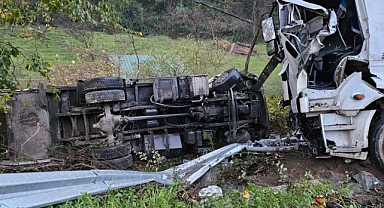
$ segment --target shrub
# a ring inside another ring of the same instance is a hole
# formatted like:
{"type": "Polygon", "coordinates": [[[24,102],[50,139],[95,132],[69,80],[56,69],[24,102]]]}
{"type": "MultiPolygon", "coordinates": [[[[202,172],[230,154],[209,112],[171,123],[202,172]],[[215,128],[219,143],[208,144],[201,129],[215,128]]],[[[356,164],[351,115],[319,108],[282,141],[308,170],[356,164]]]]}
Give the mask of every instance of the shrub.
{"type": "Polygon", "coordinates": [[[277,96],[270,96],[266,98],[266,99],[270,117],[270,123],[272,131],[277,131],[275,132],[279,134],[283,134],[283,135],[288,133],[289,129],[287,125],[287,120],[289,113],[289,108],[282,108],[279,104],[280,100],[281,102],[281,97],[277,96]]]}

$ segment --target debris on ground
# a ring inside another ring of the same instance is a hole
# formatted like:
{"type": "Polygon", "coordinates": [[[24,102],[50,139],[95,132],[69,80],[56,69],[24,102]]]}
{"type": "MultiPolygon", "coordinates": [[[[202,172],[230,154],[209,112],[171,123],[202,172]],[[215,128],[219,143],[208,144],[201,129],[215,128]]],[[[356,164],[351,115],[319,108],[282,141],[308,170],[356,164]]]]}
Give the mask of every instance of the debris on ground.
{"type": "Polygon", "coordinates": [[[202,200],[201,199],[200,204],[203,204],[208,201],[209,198],[215,199],[216,198],[223,197],[223,193],[221,188],[215,185],[211,185],[207,187],[200,190],[199,192],[199,196],[202,200]]]}
{"type": "Polygon", "coordinates": [[[370,173],[365,171],[361,171],[361,172],[353,176],[353,179],[357,181],[358,184],[362,186],[363,189],[367,192],[371,190],[374,190],[381,189],[382,183],[382,182],[373,175],[370,173]]]}
{"type": "Polygon", "coordinates": [[[270,188],[275,192],[273,193],[275,193],[279,191],[280,190],[288,190],[288,185],[286,184],[282,184],[284,185],[274,186],[270,188]]]}
{"type": "Polygon", "coordinates": [[[247,189],[245,189],[242,195],[242,197],[247,199],[250,198],[251,195],[249,190],[247,189]]]}
{"type": "Polygon", "coordinates": [[[323,195],[319,195],[315,197],[315,200],[316,204],[320,205],[321,208],[325,208],[326,206],[326,199],[323,195]]]}

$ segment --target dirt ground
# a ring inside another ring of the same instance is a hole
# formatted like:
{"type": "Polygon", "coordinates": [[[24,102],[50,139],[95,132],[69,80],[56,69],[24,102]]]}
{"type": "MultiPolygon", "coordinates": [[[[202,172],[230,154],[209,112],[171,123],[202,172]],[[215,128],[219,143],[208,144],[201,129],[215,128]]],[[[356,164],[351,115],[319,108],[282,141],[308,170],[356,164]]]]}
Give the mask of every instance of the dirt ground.
{"type": "Polygon", "coordinates": [[[250,155],[243,153],[232,159],[233,162],[226,165],[217,167],[205,175],[194,187],[196,191],[204,187],[211,185],[218,185],[224,190],[231,188],[242,190],[246,189],[248,183],[252,183],[263,186],[277,187],[287,183],[287,181],[294,182],[306,177],[306,174],[310,174],[315,180],[321,181],[327,179],[331,181],[335,188],[344,187],[349,184],[351,188],[354,192],[353,199],[361,205],[367,206],[380,204],[384,205],[384,199],[383,184],[382,182],[378,189],[373,189],[367,192],[362,190],[360,186],[356,186],[357,182],[353,180],[353,176],[364,171],[368,172],[384,183],[384,171],[375,166],[369,161],[349,160],[334,157],[326,159],[317,159],[309,155],[309,150],[305,147],[301,147],[299,151],[286,153],[272,154],[261,154],[251,153],[250,155]]]}
{"type": "MultiPolygon", "coordinates": [[[[351,160],[349,163],[343,158],[334,157],[326,159],[317,159],[309,155],[306,148],[301,148],[301,150],[296,152],[285,153],[281,153],[279,159],[281,162],[287,169],[287,174],[291,177],[297,178],[298,177],[304,177],[306,172],[311,172],[315,178],[328,178],[335,177],[342,181],[346,181],[348,177],[351,177],[359,172],[364,171],[371,173],[377,178],[382,181],[384,181],[384,172],[377,167],[368,160],[364,161],[356,160],[351,160]]],[[[257,175],[260,182],[266,183],[270,185],[278,185],[275,180],[279,178],[279,174],[276,168],[272,168],[273,166],[268,168],[263,172],[257,175]]]]}

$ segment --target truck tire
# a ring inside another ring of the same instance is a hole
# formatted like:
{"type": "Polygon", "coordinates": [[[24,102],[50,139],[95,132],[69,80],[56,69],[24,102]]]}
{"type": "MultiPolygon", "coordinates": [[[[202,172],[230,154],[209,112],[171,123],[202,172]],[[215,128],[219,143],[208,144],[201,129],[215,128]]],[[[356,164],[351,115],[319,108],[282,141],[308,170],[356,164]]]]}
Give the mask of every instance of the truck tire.
{"type": "Polygon", "coordinates": [[[123,157],[122,157],[110,160],[101,161],[108,167],[106,168],[113,169],[123,170],[127,169],[132,166],[133,162],[133,158],[131,154],[128,155],[123,157]]]}
{"type": "Polygon", "coordinates": [[[85,80],[84,83],[84,91],[88,92],[93,91],[99,90],[114,89],[122,89],[124,88],[124,84],[123,80],[119,77],[101,77],[97,78],[94,78],[85,80]]]}
{"type": "Polygon", "coordinates": [[[213,81],[212,85],[212,89],[217,92],[220,93],[222,93],[232,87],[239,82],[240,78],[240,73],[234,68],[232,68],[228,70],[219,75],[219,77],[213,81]]]}
{"type": "Polygon", "coordinates": [[[269,114],[268,110],[265,96],[263,91],[260,91],[255,93],[257,100],[259,100],[259,109],[258,122],[260,123],[254,133],[260,138],[269,138],[270,130],[270,121],[269,114]]]}
{"type": "Polygon", "coordinates": [[[375,123],[371,130],[370,135],[369,151],[370,159],[374,164],[383,169],[384,169],[384,119],[381,119],[375,123]]]}
{"type": "Polygon", "coordinates": [[[130,154],[131,152],[131,147],[130,143],[126,143],[124,144],[118,145],[116,146],[104,147],[92,149],[92,155],[95,159],[102,160],[109,160],[117,158],[126,156],[130,154]]]}
{"type": "Polygon", "coordinates": [[[107,90],[95,91],[89,92],[85,94],[85,100],[87,104],[100,103],[108,102],[123,101],[125,100],[125,91],[120,89],[121,90],[115,90],[117,89],[113,90],[107,90]]]}

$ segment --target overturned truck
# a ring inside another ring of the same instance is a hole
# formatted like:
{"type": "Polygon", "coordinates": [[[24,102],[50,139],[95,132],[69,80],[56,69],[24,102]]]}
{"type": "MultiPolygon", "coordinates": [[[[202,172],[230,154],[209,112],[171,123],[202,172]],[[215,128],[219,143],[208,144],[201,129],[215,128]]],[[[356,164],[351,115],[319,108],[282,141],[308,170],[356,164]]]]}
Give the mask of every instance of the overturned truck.
{"type": "Polygon", "coordinates": [[[167,157],[172,157],[187,153],[202,153],[218,147],[237,142],[245,142],[267,137],[269,133],[269,120],[263,91],[255,87],[258,80],[256,76],[239,72],[235,69],[230,69],[209,80],[206,75],[195,75],[171,77],[161,77],[146,79],[125,80],[118,77],[102,77],[79,81],[76,86],[57,87],[53,88],[40,85],[37,89],[21,91],[7,102],[7,114],[2,115],[2,140],[8,148],[2,148],[3,162],[19,161],[22,156],[38,161],[50,157],[59,157],[51,154],[51,149],[56,147],[60,144],[66,146],[66,154],[60,156],[71,157],[71,152],[82,147],[90,148],[92,158],[100,161],[109,168],[124,169],[132,165],[132,150],[149,154],[156,152],[167,157]]]}

